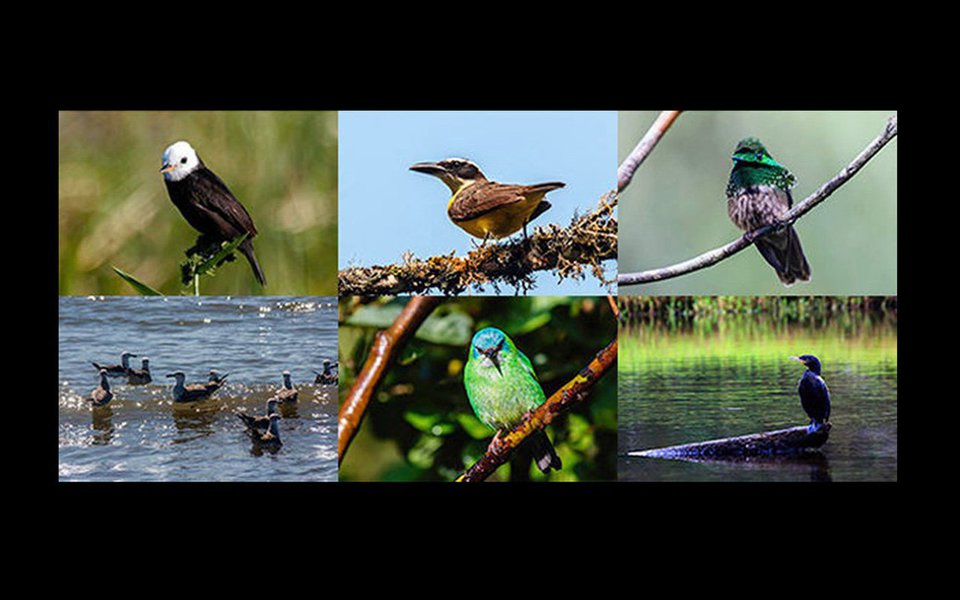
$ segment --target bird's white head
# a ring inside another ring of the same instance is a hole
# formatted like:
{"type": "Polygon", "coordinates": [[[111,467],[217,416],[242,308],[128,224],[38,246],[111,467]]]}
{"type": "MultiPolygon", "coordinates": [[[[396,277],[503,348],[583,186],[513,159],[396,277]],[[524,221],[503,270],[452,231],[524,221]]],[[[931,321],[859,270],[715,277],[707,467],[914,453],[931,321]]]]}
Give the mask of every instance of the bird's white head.
{"type": "Polygon", "coordinates": [[[178,141],[166,148],[162,157],[162,166],[160,170],[166,180],[171,181],[180,181],[200,166],[201,162],[196,152],[188,142],[184,141],[178,141]]]}

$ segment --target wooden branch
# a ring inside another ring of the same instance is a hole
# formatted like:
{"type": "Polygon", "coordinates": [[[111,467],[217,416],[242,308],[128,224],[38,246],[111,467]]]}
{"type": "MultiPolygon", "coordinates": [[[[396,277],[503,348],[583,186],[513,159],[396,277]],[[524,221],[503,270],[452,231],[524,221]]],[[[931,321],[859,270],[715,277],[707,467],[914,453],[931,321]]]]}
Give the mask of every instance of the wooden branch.
{"type": "Polygon", "coordinates": [[[487,450],[484,456],[456,479],[457,482],[478,482],[484,480],[509,459],[512,453],[522,441],[535,431],[543,428],[550,423],[559,415],[585,400],[591,388],[601,376],[614,366],[617,356],[617,340],[615,339],[602,350],[574,378],[548,398],[541,406],[527,414],[511,431],[499,437],[487,450]]]}
{"type": "Polygon", "coordinates": [[[682,111],[662,111],[653,124],[631,153],[621,164],[618,169],[618,193],[623,191],[631,181],[636,171],[682,111]]]}
{"type": "Polygon", "coordinates": [[[719,458],[744,458],[748,457],[793,454],[820,447],[827,441],[831,427],[830,423],[825,423],[817,432],[807,433],[807,426],[800,426],[786,429],[708,441],[633,452],[627,455],[660,458],[719,458]]]}
{"type": "Polygon", "coordinates": [[[533,287],[533,272],[553,269],[559,278],[583,277],[584,266],[589,267],[594,276],[603,281],[602,261],[617,258],[617,222],[613,210],[619,198],[611,192],[600,199],[597,209],[584,216],[575,216],[568,228],[562,228],[554,224],[536,228],[528,242],[521,240],[499,244],[488,242],[484,247],[473,250],[464,258],[455,257],[453,253],[424,260],[405,254],[403,264],[343,269],[339,273],[339,295],[376,295],[421,294],[434,288],[446,295],[458,295],[472,285],[507,283],[524,291],[533,287]]]}
{"type": "Polygon", "coordinates": [[[822,185],[809,196],[786,212],[779,223],[764,226],[747,233],[724,246],[711,250],[692,259],[670,266],[641,272],[620,274],[617,281],[619,286],[627,286],[664,280],[687,274],[713,265],[733,255],[751,245],[757,238],[792,224],[828,197],[838,188],[850,179],[897,134],[897,115],[893,115],[888,121],[882,133],[876,138],[846,167],[834,177],[822,185]]]}
{"type": "Polygon", "coordinates": [[[357,431],[370,399],[394,359],[399,353],[403,345],[442,300],[438,297],[412,297],[388,329],[377,332],[373,345],[362,368],[339,411],[338,418],[338,464],[342,461],[346,451],[357,431]]]}

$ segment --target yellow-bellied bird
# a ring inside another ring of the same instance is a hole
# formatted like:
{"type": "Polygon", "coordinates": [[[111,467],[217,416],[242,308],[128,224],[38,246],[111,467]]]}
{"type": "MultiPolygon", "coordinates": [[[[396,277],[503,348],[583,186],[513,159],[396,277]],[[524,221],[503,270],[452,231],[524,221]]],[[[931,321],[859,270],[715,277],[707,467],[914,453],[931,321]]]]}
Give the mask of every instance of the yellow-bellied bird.
{"type": "Polygon", "coordinates": [[[504,238],[522,229],[526,238],[526,225],[552,206],[544,198],[548,192],[566,186],[561,182],[550,182],[531,185],[505,184],[489,181],[474,162],[465,159],[450,158],[437,162],[423,162],[412,165],[409,169],[437,177],[451,189],[452,195],[448,203],[448,217],[458,226],[471,235],[484,240],[504,238]]]}

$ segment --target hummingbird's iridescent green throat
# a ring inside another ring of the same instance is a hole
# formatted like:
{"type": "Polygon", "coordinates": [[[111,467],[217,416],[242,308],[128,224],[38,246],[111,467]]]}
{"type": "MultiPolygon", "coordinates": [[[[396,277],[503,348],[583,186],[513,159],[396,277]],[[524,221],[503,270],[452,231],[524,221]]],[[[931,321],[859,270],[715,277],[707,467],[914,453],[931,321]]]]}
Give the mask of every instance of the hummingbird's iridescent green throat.
{"type": "Polygon", "coordinates": [[[758,185],[772,185],[784,191],[789,190],[795,183],[795,178],[785,167],[774,160],[762,143],[758,139],[750,137],[744,139],[739,142],[732,156],[734,166],[730,176],[727,192],[728,196],[736,190],[758,185]]]}

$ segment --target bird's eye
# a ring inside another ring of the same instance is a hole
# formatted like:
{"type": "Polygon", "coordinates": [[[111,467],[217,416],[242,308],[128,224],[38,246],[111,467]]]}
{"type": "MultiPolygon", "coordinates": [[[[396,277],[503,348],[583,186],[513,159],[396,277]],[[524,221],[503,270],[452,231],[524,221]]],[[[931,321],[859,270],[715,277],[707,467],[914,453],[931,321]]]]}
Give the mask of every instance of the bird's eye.
{"type": "Polygon", "coordinates": [[[758,151],[755,156],[756,156],[757,160],[762,160],[763,158],[763,153],[758,151]]]}
{"type": "Polygon", "coordinates": [[[180,161],[181,164],[186,164],[187,162],[187,158],[185,155],[180,161]]]}

